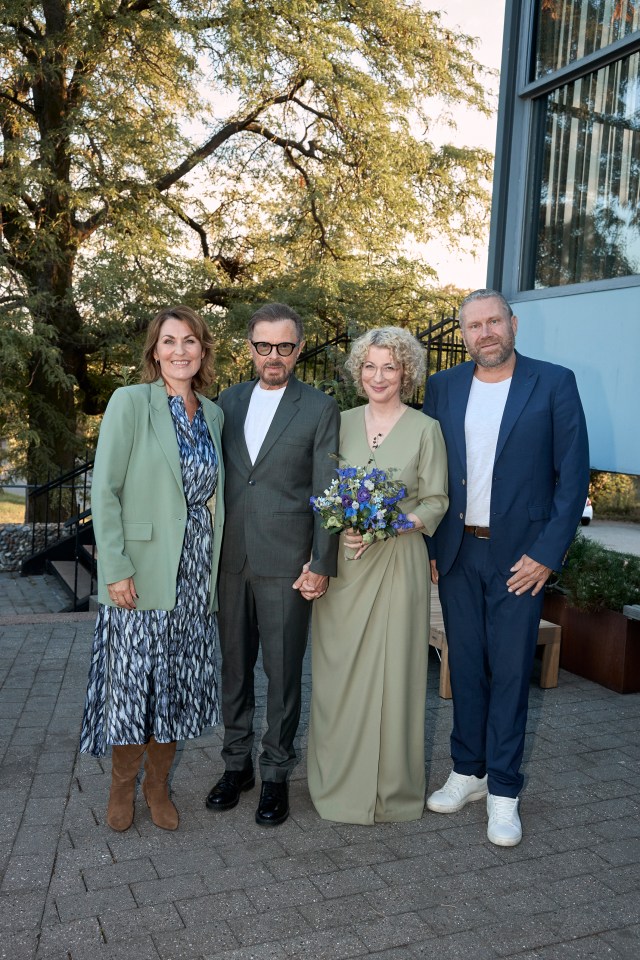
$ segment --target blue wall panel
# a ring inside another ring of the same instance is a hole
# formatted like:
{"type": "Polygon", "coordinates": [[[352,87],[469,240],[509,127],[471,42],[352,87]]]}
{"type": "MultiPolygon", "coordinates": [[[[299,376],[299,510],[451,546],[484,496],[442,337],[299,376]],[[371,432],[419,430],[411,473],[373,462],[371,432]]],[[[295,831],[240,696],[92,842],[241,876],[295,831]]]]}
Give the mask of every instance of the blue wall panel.
{"type": "Polygon", "coordinates": [[[510,301],[519,321],[516,347],[524,354],[568,366],[575,372],[588,424],[592,468],[640,475],[640,287],[628,287],[617,290],[607,290],[516,302],[510,301]]]}

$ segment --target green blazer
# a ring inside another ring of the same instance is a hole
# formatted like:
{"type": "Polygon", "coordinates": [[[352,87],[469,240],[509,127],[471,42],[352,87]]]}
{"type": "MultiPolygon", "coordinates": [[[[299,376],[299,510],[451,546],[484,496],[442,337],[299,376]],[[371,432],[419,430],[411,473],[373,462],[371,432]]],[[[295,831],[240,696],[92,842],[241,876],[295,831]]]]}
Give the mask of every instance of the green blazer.
{"type": "MultiPolygon", "coordinates": [[[[101,603],[113,605],[108,596],[107,584],[133,577],[138,595],[137,609],[171,610],[175,606],[177,574],[187,519],[187,508],[183,490],[178,445],[163,380],[117,389],[111,397],[102,422],[93,471],[91,502],[98,557],[98,598],[101,603]]],[[[224,474],[221,440],[223,414],[212,401],[198,395],[218,459],[218,477],[216,493],[208,505],[213,517],[213,543],[210,600],[210,610],[217,610],[216,584],[224,517],[224,474]]]]}

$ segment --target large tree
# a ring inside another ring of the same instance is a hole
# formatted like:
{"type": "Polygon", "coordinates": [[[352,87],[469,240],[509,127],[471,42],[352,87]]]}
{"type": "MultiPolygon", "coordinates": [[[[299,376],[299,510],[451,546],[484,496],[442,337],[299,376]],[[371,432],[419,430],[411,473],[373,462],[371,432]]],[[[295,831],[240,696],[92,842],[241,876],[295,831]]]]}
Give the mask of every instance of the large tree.
{"type": "Polygon", "coordinates": [[[407,320],[417,316],[429,276],[428,268],[407,258],[407,249],[440,234],[450,239],[478,236],[486,214],[489,157],[485,151],[433,145],[432,122],[460,103],[486,109],[483,80],[472,53],[472,40],[443,28],[438,14],[405,0],[224,0],[4,0],[0,32],[0,218],[0,349],[3,429],[28,453],[30,478],[52,463],[68,466],[78,445],[78,416],[100,412],[117,373],[130,368],[132,347],[155,307],[180,298],[204,308],[219,331],[228,364],[234,363],[233,334],[258,298],[285,295],[328,330],[346,321],[407,320]]]}

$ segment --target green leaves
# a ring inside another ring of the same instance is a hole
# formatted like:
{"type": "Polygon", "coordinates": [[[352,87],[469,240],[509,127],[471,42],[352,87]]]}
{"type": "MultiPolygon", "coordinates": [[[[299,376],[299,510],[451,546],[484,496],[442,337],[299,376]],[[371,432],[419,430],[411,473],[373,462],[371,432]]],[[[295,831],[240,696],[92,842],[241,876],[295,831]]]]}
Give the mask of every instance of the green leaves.
{"type": "Polygon", "coordinates": [[[4,236],[0,252],[0,305],[18,298],[35,331],[44,328],[62,380],[54,383],[53,366],[34,380],[30,374],[42,347],[30,334],[21,339],[12,390],[29,398],[29,430],[60,464],[72,455],[69,437],[83,428],[77,413],[99,411],[120,369],[132,370],[145,320],[164,304],[182,299],[206,311],[219,337],[222,375],[236,373],[242,324],[255,301],[278,295],[300,304],[317,331],[387,322],[412,322],[420,316],[434,279],[426,263],[407,254],[435,236],[478,238],[486,220],[490,158],[484,151],[436,146],[429,138],[432,115],[460,104],[486,110],[482,73],[473,58],[471,39],[442,28],[438,14],[406,0],[325,0],[223,0],[50,0],[46,5],[28,0],[6,0],[0,35],[0,210],[4,236]],[[50,446],[52,417],[63,425],[50,446]]]}
{"type": "Polygon", "coordinates": [[[568,551],[567,562],[558,579],[558,585],[567,595],[571,603],[580,609],[592,612],[605,609],[622,612],[623,605],[640,603],[640,557],[624,554],[609,549],[579,533],[568,551]]]}

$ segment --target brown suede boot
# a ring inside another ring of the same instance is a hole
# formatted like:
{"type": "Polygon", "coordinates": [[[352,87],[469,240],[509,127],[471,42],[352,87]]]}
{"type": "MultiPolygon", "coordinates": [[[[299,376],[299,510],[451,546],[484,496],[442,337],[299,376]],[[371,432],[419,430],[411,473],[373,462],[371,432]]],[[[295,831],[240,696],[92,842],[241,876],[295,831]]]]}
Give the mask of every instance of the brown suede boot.
{"type": "Polygon", "coordinates": [[[117,745],[112,747],[112,772],[110,793],[106,817],[107,824],[114,830],[120,832],[127,830],[133,823],[136,780],[142,756],[146,748],[146,744],[140,745],[117,745]]]}
{"type": "Polygon", "coordinates": [[[145,775],[142,785],[142,790],[150,810],[152,819],[155,825],[166,830],[173,830],[177,829],[179,821],[178,811],[170,799],[168,789],[168,775],[176,753],[176,742],[166,743],[158,743],[152,736],[147,746],[145,761],[145,775]]]}

